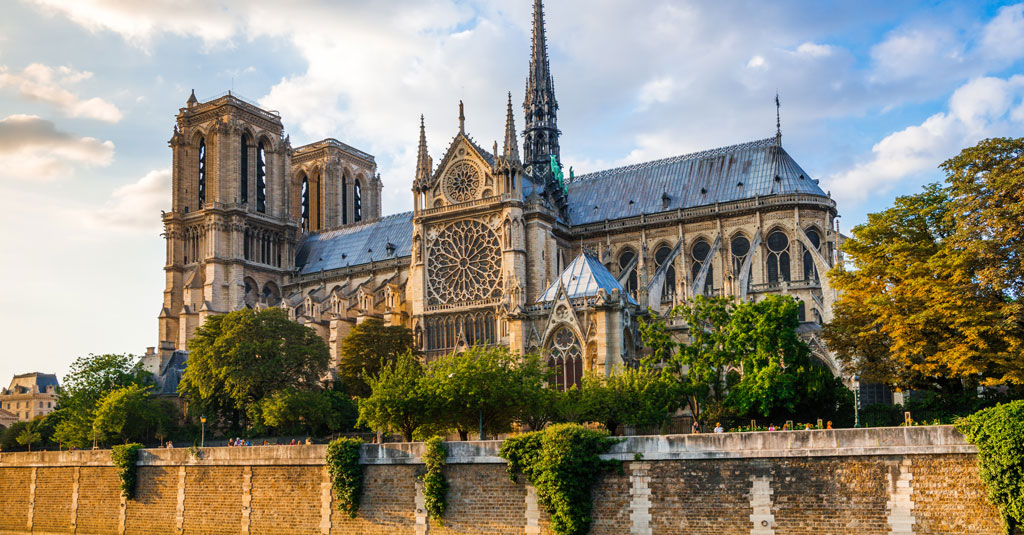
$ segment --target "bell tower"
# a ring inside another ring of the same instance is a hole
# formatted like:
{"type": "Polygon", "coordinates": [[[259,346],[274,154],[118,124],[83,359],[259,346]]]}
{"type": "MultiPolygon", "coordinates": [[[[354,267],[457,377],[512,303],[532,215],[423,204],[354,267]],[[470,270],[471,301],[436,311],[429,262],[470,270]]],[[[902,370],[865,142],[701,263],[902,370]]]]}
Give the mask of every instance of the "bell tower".
{"type": "Polygon", "coordinates": [[[162,350],[184,349],[193,332],[209,315],[225,313],[245,307],[275,306],[281,302],[281,287],[292,266],[300,225],[290,216],[288,179],[292,150],[278,114],[262,109],[230,93],[206,102],[199,102],[193,92],[177,116],[173,135],[169,142],[173,154],[171,211],[163,213],[164,235],[167,245],[165,266],[166,282],[162,307],[159,317],[159,338],[162,350]]]}

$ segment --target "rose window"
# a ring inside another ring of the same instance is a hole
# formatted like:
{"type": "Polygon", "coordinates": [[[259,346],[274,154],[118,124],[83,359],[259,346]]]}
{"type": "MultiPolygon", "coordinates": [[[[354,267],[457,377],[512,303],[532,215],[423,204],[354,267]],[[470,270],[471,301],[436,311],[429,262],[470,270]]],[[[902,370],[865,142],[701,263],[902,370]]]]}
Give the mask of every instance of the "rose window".
{"type": "Polygon", "coordinates": [[[453,202],[458,203],[465,202],[473,199],[477,192],[481,183],[480,173],[475,166],[468,162],[460,162],[452,167],[447,176],[444,186],[446,196],[453,202]]]}
{"type": "Polygon", "coordinates": [[[428,246],[427,274],[428,278],[429,304],[461,304],[499,297],[500,260],[501,256],[497,234],[486,225],[478,221],[468,220],[453,223],[439,230],[437,237],[428,246]]]}

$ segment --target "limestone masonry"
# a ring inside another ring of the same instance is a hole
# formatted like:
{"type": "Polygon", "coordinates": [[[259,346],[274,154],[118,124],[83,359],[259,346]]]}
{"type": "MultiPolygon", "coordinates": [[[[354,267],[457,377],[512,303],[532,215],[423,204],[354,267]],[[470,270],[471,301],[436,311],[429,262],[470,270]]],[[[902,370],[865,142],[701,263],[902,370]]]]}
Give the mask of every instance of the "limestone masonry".
{"type": "MultiPolygon", "coordinates": [[[[365,445],[363,451],[365,486],[358,518],[350,519],[336,509],[324,462],[325,446],[279,446],[205,449],[195,458],[185,449],[151,449],[140,454],[137,499],[122,500],[108,451],[0,453],[0,535],[38,533],[135,535],[178,534],[429,534],[548,534],[546,514],[538,507],[535,490],[526,483],[509,482],[497,441],[450,443],[446,475],[451,485],[444,528],[426,521],[416,477],[422,472],[422,444],[365,445]]],[[[623,460],[623,473],[606,473],[594,488],[594,534],[857,534],[1000,534],[999,512],[986,502],[984,487],[977,474],[976,451],[950,426],[930,427],[630,437],[608,456],[623,460]]]]}

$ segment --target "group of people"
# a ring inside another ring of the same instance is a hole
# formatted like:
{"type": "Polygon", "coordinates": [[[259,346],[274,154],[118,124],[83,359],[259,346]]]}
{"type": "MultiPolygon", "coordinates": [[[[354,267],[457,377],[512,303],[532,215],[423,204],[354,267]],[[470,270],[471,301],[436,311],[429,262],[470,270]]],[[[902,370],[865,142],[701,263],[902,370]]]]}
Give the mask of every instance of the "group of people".
{"type": "MultiPolygon", "coordinates": [[[[227,447],[240,447],[253,446],[251,441],[238,437],[236,438],[229,438],[227,442],[227,447]]],[[[307,437],[304,442],[295,439],[291,439],[290,443],[284,445],[312,445],[313,443],[311,438],[307,437]]],[[[273,444],[269,440],[264,440],[262,446],[279,445],[283,445],[274,440],[273,444]]],[[[165,446],[168,449],[175,447],[171,441],[167,441],[165,446]]]]}
{"type": "MultiPolygon", "coordinates": [[[[766,431],[772,432],[779,430],[784,431],[788,431],[792,430],[789,423],[785,423],[781,428],[777,428],[774,424],[770,424],[766,431]]],[[[720,422],[716,422],[713,432],[716,434],[721,434],[726,431],[720,422]]],[[[699,422],[694,421],[692,425],[692,433],[697,434],[701,433],[701,428],[699,422]]],[[[809,423],[804,423],[804,430],[811,430],[816,428],[809,423]]],[[[831,430],[833,429],[833,425],[831,421],[828,421],[823,429],[831,430]]]]}

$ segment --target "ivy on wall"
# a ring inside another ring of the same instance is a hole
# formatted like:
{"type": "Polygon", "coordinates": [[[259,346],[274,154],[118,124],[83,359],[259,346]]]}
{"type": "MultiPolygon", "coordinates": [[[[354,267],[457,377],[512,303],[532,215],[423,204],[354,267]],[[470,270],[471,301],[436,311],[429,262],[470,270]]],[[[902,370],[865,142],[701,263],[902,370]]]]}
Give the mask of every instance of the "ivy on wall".
{"type": "Polygon", "coordinates": [[[137,476],[137,465],[138,451],[143,448],[143,444],[133,443],[113,446],[111,452],[111,458],[114,465],[118,470],[121,492],[126,499],[133,499],[135,495],[137,476]]]}
{"type": "Polygon", "coordinates": [[[338,504],[339,510],[346,512],[351,519],[356,517],[362,492],[363,480],[362,469],[359,464],[361,440],[357,438],[337,438],[328,445],[325,459],[327,467],[338,504]]]}
{"type": "Polygon", "coordinates": [[[537,490],[538,501],[550,515],[552,531],[559,535],[582,535],[588,532],[591,522],[592,503],[591,488],[601,473],[617,466],[621,471],[621,462],[601,460],[600,455],[607,452],[618,440],[609,437],[607,431],[587,429],[578,424],[560,424],[551,426],[543,430],[516,436],[505,440],[499,454],[508,461],[507,470],[511,480],[516,481],[519,474],[523,474],[537,490]]]}
{"type": "Polygon", "coordinates": [[[965,436],[966,440],[978,448],[979,456],[979,475],[987,486],[989,499],[1002,513],[1005,533],[1009,535],[1019,531],[1024,525],[1024,400],[1019,400],[979,411],[956,422],[955,427],[965,436]]]}
{"type": "Polygon", "coordinates": [[[443,469],[446,463],[447,452],[441,437],[436,436],[426,441],[423,459],[427,471],[420,479],[423,484],[423,490],[425,497],[425,506],[428,516],[436,520],[443,525],[443,520],[446,507],[446,501],[449,485],[443,473],[443,469]]]}

